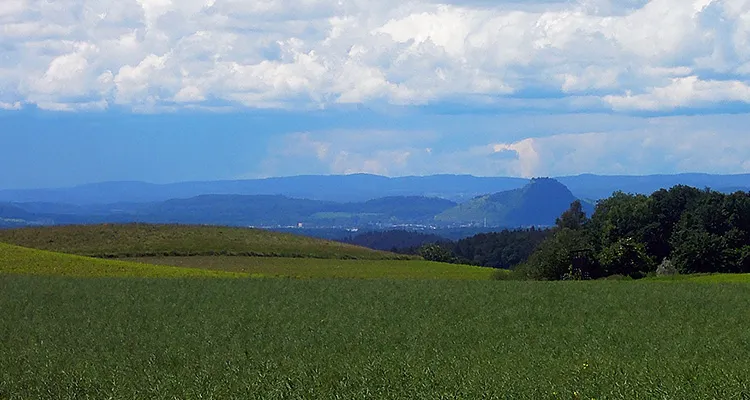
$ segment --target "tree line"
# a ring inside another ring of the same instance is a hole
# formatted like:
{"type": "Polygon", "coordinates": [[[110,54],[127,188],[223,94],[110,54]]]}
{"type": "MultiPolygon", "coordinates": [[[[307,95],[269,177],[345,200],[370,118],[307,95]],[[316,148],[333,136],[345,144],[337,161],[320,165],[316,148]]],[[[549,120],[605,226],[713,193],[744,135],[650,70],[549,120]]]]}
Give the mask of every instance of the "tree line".
{"type": "Polygon", "coordinates": [[[662,189],[648,196],[617,192],[608,198],[598,202],[590,219],[582,210],[581,203],[577,201],[558,218],[550,236],[542,242],[529,258],[514,270],[517,277],[545,280],[576,279],[590,279],[618,275],[640,278],[657,272],[664,273],[729,273],[750,272],[750,192],[726,194],[708,189],[703,190],[681,185],[668,190],[662,189]]]}
{"type": "Polygon", "coordinates": [[[380,231],[363,233],[352,238],[347,238],[346,242],[380,250],[384,250],[404,254],[419,255],[428,260],[442,262],[466,264],[497,268],[510,269],[527,260],[537,247],[543,241],[552,233],[551,229],[532,228],[512,230],[506,229],[498,232],[482,233],[466,238],[453,241],[437,235],[401,230],[380,231]]]}
{"type": "Polygon", "coordinates": [[[574,201],[568,210],[558,217],[554,227],[520,229],[480,234],[456,241],[413,232],[397,231],[373,233],[367,238],[371,242],[378,242],[380,249],[421,256],[428,260],[475,265],[513,270],[512,276],[519,279],[554,280],[573,279],[594,279],[612,276],[623,276],[638,279],[652,274],[691,273],[750,273],[750,192],[739,191],[731,194],[681,185],[666,189],[662,189],[648,196],[618,192],[598,202],[591,217],[587,216],[580,201],[574,201]]]}

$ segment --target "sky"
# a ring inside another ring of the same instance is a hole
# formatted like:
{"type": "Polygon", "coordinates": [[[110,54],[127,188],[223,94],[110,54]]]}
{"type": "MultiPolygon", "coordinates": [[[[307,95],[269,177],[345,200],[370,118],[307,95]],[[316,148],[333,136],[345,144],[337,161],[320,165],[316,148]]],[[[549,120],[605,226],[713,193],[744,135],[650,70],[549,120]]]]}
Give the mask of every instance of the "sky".
{"type": "Polygon", "coordinates": [[[372,173],[393,176],[451,173],[485,176],[559,176],[585,173],[630,175],[685,172],[750,173],[750,0],[380,0],[1,0],[0,5],[0,172],[0,189],[57,187],[104,181],[138,180],[152,182],[234,179],[310,174],[372,173]]]}

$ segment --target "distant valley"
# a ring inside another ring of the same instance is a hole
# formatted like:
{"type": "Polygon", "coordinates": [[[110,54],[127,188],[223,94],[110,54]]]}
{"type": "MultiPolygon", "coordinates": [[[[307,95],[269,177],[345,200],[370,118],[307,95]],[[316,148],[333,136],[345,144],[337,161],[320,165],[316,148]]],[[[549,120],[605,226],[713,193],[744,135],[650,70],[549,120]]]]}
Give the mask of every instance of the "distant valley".
{"type": "Polygon", "coordinates": [[[391,178],[372,175],[357,174],[341,176],[307,176],[238,181],[185,183],[157,185],[134,182],[95,184],[63,189],[9,190],[0,191],[0,227],[9,228],[22,226],[136,222],[252,226],[281,230],[293,230],[310,235],[339,239],[348,232],[397,228],[417,230],[452,230],[452,237],[461,238],[460,232],[475,233],[483,229],[549,226],[576,199],[581,200],[587,213],[592,214],[596,200],[618,190],[634,193],[646,193],[680,184],[729,191],[750,190],[750,175],[730,175],[726,176],[695,174],[631,177],[613,177],[589,175],[551,179],[487,178],[461,175],[391,178]]]}
{"type": "MultiPolygon", "coordinates": [[[[385,197],[402,196],[438,197],[460,203],[484,195],[520,188],[529,183],[529,179],[504,177],[478,177],[467,175],[443,175],[398,177],[392,178],[366,174],[346,175],[316,175],[228,181],[190,182],[163,184],[154,184],[139,182],[109,182],[83,185],[69,188],[34,189],[24,190],[0,190],[0,202],[36,202],[72,205],[95,205],[119,203],[147,203],[189,198],[208,194],[255,195],[279,195],[292,198],[339,202],[361,202],[385,197]]],[[[735,175],[679,174],[674,175],[626,176],[581,175],[554,178],[570,189],[575,196],[582,199],[596,200],[604,198],[619,190],[628,193],[649,194],[659,189],[681,184],[700,188],[709,187],[715,190],[725,192],[750,190],[750,174],[735,175]]]]}

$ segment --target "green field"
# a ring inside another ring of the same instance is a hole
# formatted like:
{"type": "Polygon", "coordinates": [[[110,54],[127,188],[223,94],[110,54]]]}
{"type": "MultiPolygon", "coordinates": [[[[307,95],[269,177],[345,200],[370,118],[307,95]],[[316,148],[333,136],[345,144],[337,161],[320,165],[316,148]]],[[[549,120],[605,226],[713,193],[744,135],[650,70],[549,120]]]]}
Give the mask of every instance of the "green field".
{"type": "Polygon", "coordinates": [[[409,257],[326,240],[256,229],[207,226],[134,224],[118,225],[62,226],[0,230],[0,241],[25,247],[96,257],[182,256],[205,255],[225,255],[343,259],[409,259],[409,257]]]}
{"type": "Polygon", "coordinates": [[[490,280],[495,269],[472,266],[449,264],[417,260],[348,260],[257,257],[200,256],[190,257],[146,257],[127,259],[135,262],[152,264],[235,272],[273,277],[316,278],[355,278],[369,279],[378,278],[401,279],[459,279],[490,280]]]}
{"type": "Polygon", "coordinates": [[[376,398],[381,399],[750,399],[750,284],[750,275],[715,274],[650,278],[639,281],[544,282],[492,281],[495,269],[396,259],[401,256],[326,241],[250,229],[132,224],[110,226],[41,228],[0,231],[0,241],[22,244],[36,249],[0,243],[0,399],[191,399],[195,398],[282,399],[376,398]],[[319,278],[315,279],[253,279],[249,277],[319,278]],[[117,260],[84,257],[76,254],[121,258],[117,260]]]}
{"type": "Polygon", "coordinates": [[[750,274],[696,274],[680,275],[663,277],[649,278],[648,281],[671,282],[684,282],[707,283],[750,283],[750,274]]]}
{"type": "Polygon", "coordinates": [[[0,399],[171,399],[175,398],[320,399],[343,398],[414,399],[746,399],[750,394],[750,328],[750,285],[723,284],[608,282],[519,282],[347,280],[205,279],[79,279],[4,275],[0,282],[0,399]]]}
{"type": "Polygon", "coordinates": [[[26,248],[0,243],[0,274],[13,274],[88,277],[137,277],[141,278],[158,277],[236,277],[249,276],[249,274],[211,270],[158,266],[140,263],[98,259],[26,248]]]}

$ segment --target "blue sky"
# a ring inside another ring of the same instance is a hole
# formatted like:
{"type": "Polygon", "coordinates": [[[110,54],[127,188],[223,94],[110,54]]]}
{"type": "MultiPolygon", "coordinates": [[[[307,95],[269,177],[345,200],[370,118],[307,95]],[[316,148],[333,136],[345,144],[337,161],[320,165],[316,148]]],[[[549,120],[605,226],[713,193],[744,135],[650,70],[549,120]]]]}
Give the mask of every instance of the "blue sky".
{"type": "Polygon", "coordinates": [[[0,188],[51,187],[112,180],[174,181],[228,179],[302,174],[367,172],[393,176],[459,172],[487,176],[554,176],[584,173],[633,174],[690,172],[741,173],[750,171],[750,0],[677,0],[453,1],[274,0],[250,1],[231,0],[5,0],[0,3],[0,171],[0,188]]]}

